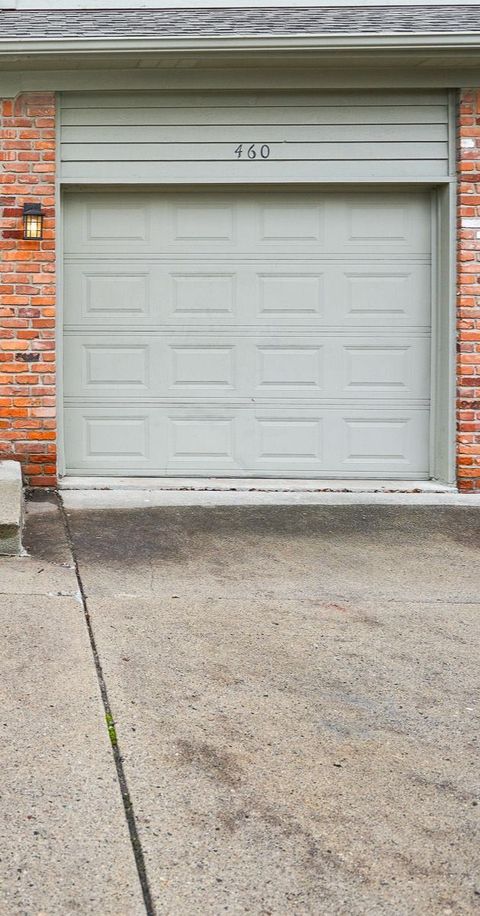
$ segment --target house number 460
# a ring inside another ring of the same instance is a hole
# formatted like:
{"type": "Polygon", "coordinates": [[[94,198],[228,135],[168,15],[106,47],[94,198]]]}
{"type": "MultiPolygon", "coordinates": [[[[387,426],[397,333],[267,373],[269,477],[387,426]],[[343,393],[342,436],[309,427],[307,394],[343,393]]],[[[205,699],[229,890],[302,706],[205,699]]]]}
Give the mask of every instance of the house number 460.
{"type": "Polygon", "coordinates": [[[267,144],[260,145],[256,144],[252,144],[248,146],[242,143],[235,148],[234,153],[238,159],[247,158],[251,160],[259,158],[265,160],[270,157],[270,146],[267,144]]]}

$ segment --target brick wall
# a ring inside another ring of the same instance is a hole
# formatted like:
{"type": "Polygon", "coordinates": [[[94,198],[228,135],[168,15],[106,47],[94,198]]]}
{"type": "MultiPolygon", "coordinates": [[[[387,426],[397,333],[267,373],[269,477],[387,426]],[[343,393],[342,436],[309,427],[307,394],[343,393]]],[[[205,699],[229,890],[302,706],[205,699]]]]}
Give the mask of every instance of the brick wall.
{"type": "Polygon", "coordinates": [[[458,300],[457,323],[458,372],[457,433],[457,465],[458,487],[463,490],[480,490],[480,89],[461,91],[459,106],[459,146],[458,161],[459,175],[458,242],[458,300]]]}
{"type": "Polygon", "coordinates": [[[55,360],[55,222],[54,218],[55,190],[55,103],[53,94],[31,93],[0,101],[0,457],[22,460],[25,481],[33,485],[52,485],[56,479],[55,360]],[[40,242],[24,242],[22,236],[22,210],[24,202],[41,202],[46,214],[44,240],[40,242]]]}

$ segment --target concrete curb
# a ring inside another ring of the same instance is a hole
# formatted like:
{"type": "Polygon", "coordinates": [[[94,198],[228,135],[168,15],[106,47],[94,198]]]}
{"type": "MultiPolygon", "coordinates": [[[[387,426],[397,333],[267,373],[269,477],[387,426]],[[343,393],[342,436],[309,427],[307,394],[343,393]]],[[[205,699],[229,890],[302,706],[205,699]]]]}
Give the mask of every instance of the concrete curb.
{"type": "Polygon", "coordinates": [[[0,462],[0,555],[5,556],[19,555],[22,550],[23,504],[23,492],[21,466],[17,461],[6,460],[0,462]]]}
{"type": "Polygon", "coordinates": [[[252,507],[269,506],[409,506],[413,507],[426,506],[444,506],[480,509],[480,494],[475,495],[452,493],[422,493],[418,494],[388,493],[243,492],[137,490],[110,489],[106,490],[61,490],[62,502],[67,510],[128,509],[167,506],[248,506],[252,507]]]}
{"type": "Polygon", "coordinates": [[[388,481],[382,480],[337,479],[333,480],[310,479],[226,478],[174,478],[158,477],[154,478],[104,477],[83,477],[67,476],[59,480],[59,490],[110,490],[178,492],[263,493],[346,493],[361,494],[392,493],[396,494],[449,493],[457,493],[457,488],[434,481],[397,480],[388,481]]]}

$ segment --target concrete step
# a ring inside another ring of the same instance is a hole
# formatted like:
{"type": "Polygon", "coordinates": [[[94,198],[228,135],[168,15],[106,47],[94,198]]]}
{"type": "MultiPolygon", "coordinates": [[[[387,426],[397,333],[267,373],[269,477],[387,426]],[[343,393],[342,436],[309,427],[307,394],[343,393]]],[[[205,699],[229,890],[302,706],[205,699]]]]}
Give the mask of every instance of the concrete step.
{"type": "Polygon", "coordinates": [[[23,503],[23,493],[21,467],[18,462],[10,460],[0,461],[0,555],[20,555],[22,549],[23,503]]]}

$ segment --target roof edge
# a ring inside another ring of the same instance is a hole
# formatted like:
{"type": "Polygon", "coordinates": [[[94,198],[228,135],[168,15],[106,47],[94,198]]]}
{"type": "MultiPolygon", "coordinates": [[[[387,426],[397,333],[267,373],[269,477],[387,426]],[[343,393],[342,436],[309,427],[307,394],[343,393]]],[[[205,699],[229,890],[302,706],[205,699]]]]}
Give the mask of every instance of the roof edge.
{"type": "Polygon", "coordinates": [[[359,35],[348,35],[341,33],[310,35],[289,33],[284,35],[258,34],[251,36],[184,38],[177,37],[157,38],[136,36],[132,38],[104,37],[32,39],[0,39],[0,55],[42,54],[55,54],[101,52],[113,54],[126,51],[131,53],[168,52],[194,52],[266,50],[292,51],[299,50],[416,50],[457,50],[480,49],[480,32],[448,32],[442,33],[421,32],[408,34],[394,32],[378,34],[372,32],[359,35]]]}
{"type": "Polygon", "coordinates": [[[201,38],[144,38],[137,36],[133,38],[79,38],[71,39],[59,38],[35,40],[27,39],[0,39],[0,55],[4,57],[29,55],[36,56],[78,54],[85,55],[102,53],[114,56],[118,54],[188,53],[205,54],[211,53],[261,51],[267,52],[310,51],[408,51],[421,50],[436,51],[455,50],[459,51],[480,50],[480,32],[444,33],[417,33],[406,36],[397,33],[350,35],[339,34],[317,35],[292,35],[278,36],[266,35],[201,38]]]}

